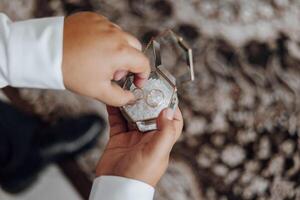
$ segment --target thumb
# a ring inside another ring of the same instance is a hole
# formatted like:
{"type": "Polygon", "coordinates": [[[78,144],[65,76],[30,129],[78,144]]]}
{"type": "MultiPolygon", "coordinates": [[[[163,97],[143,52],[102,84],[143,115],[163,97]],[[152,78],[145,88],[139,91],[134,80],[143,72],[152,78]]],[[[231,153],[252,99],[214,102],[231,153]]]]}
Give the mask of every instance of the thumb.
{"type": "Polygon", "coordinates": [[[160,114],[157,119],[157,125],[158,130],[162,131],[169,128],[171,127],[168,127],[172,125],[172,121],[174,116],[174,112],[171,108],[167,108],[163,110],[162,110],[160,114]]]}
{"type": "Polygon", "coordinates": [[[169,154],[173,146],[176,141],[176,131],[173,120],[174,112],[171,108],[165,108],[160,114],[157,120],[157,126],[158,130],[155,137],[154,142],[155,149],[159,151],[160,154],[165,153],[169,154]]]}
{"type": "Polygon", "coordinates": [[[111,82],[110,88],[107,90],[109,94],[105,95],[106,101],[105,103],[111,106],[119,107],[127,104],[130,102],[135,100],[135,97],[133,93],[120,87],[117,83],[113,82],[111,82]]]}

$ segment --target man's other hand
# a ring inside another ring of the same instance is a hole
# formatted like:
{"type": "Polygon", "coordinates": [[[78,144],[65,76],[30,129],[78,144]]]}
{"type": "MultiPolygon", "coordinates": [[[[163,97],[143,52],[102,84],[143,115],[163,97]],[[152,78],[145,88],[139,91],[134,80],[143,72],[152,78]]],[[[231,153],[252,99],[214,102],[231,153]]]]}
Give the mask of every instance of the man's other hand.
{"type": "Polygon", "coordinates": [[[87,12],[81,12],[65,18],[63,38],[63,56],[62,67],[64,83],[66,88],[79,94],[91,97],[99,100],[109,105],[117,106],[121,106],[126,104],[134,99],[134,95],[130,92],[124,90],[114,82],[119,80],[130,72],[135,74],[135,82],[136,86],[141,87],[148,78],[150,71],[149,61],[141,51],[141,44],[137,39],[128,33],[124,32],[121,28],[104,17],[95,13],[87,12]]]}
{"type": "Polygon", "coordinates": [[[165,171],[169,161],[169,156],[172,148],[182,132],[183,122],[182,116],[180,111],[177,107],[175,113],[170,109],[166,109],[161,112],[157,120],[158,130],[146,133],[141,133],[136,130],[131,130],[127,127],[127,123],[122,116],[118,108],[108,107],[108,111],[110,128],[110,138],[105,150],[97,166],[96,171],[96,176],[108,175],[121,176],[142,181],[151,185],[155,186],[165,171]]]}

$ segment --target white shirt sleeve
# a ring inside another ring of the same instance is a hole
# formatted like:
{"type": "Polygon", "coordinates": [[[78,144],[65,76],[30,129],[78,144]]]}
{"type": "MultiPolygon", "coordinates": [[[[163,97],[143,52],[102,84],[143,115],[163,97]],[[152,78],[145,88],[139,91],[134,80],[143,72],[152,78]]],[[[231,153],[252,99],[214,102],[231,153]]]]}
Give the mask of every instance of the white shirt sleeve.
{"type": "MultiPolygon", "coordinates": [[[[62,63],[63,33],[63,27],[64,17],[56,17],[36,19],[16,22],[12,22],[6,15],[0,13],[0,88],[4,87],[8,85],[18,87],[23,87],[47,89],[65,89],[63,82],[62,72],[61,67],[62,63]]],[[[90,196],[90,200],[98,200],[102,199],[109,200],[153,200],[154,188],[146,183],[122,177],[110,176],[102,176],[95,179],[90,196]]]]}
{"type": "Polygon", "coordinates": [[[154,188],[151,186],[143,182],[136,180],[115,176],[100,176],[95,179],[93,185],[90,196],[89,200],[152,200],[154,195],[154,188]]]}
{"type": "Polygon", "coordinates": [[[36,88],[47,89],[64,89],[64,87],[61,67],[62,63],[63,33],[64,17],[56,17],[36,19],[27,20],[25,21],[13,22],[4,14],[0,13],[0,88],[7,86],[36,88]]]}

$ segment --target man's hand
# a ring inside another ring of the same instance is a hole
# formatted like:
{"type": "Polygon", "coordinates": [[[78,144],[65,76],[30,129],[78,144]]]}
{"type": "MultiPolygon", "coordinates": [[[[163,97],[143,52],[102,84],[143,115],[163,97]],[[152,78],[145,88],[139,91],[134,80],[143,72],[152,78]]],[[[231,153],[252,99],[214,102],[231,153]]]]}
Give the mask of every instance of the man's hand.
{"type": "Polygon", "coordinates": [[[158,125],[158,130],[147,133],[141,133],[135,130],[129,130],[126,122],[117,108],[107,107],[110,127],[110,138],[105,150],[97,166],[96,173],[97,176],[106,175],[112,175],[130,178],[145,182],[155,187],[155,186],[165,171],[168,165],[170,152],[174,144],[180,136],[183,125],[182,115],[178,107],[175,113],[170,109],[166,109],[162,111],[157,121],[158,125]]]}
{"type": "Polygon", "coordinates": [[[82,12],[66,17],[64,24],[63,45],[63,59],[62,68],[65,87],[70,90],[80,94],[95,98],[109,105],[118,106],[125,105],[130,101],[134,100],[134,95],[130,92],[124,90],[116,84],[113,80],[117,81],[124,77],[129,72],[135,73],[135,84],[140,88],[148,78],[150,71],[149,61],[141,51],[141,44],[135,37],[123,31],[116,25],[112,23],[106,18],[97,14],[89,12],[82,12]]]}

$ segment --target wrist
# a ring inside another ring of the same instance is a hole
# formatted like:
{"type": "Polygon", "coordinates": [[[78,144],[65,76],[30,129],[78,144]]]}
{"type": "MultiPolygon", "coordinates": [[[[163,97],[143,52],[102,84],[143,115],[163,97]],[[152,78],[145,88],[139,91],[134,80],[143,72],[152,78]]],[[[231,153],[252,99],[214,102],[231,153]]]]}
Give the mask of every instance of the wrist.
{"type": "Polygon", "coordinates": [[[134,180],[140,181],[147,184],[153,186],[151,187],[156,187],[157,184],[164,172],[166,167],[163,168],[165,169],[160,170],[159,167],[154,171],[149,168],[145,167],[136,167],[132,166],[132,167],[125,166],[121,167],[124,169],[120,169],[119,167],[109,167],[107,171],[104,167],[100,166],[96,168],[96,175],[97,177],[108,176],[112,176],[121,177],[134,180]]]}
{"type": "Polygon", "coordinates": [[[102,176],[95,179],[93,185],[90,197],[89,199],[97,199],[101,198],[112,199],[127,199],[152,200],[153,198],[154,192],[154,188],[151,186],[145,183],[135,180],[122,177],[114,176],[102,176]],[[111,188],[115,188],[117,192],[111,192],[111,188]]]}

